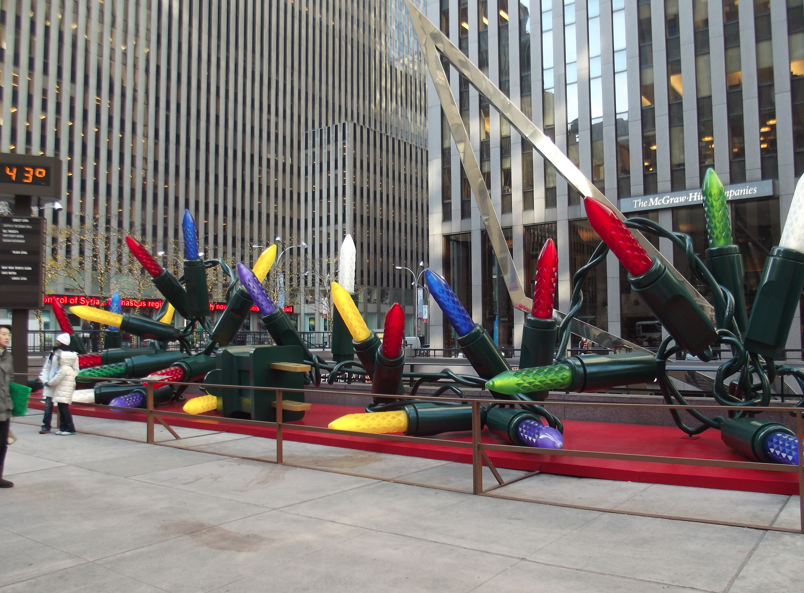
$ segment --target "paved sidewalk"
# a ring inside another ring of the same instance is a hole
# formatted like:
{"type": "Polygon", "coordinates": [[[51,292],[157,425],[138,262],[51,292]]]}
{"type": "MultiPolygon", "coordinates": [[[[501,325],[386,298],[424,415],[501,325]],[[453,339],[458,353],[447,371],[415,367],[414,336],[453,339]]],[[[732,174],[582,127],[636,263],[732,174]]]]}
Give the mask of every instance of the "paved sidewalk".
{"type": "MultiPolygon", "coordinates": [[[[412,591],[463,592],[548,591],[552,593],[694,591],[764,592],[801,591],[804,577],[804,536],[690,522],[590,511],[475,496],[366,478],[225,457],[230,454],[272,459],[275,441],[240,435],[179,428],[180,442],[157,425],[157,439],[168,446],[144,445],[144,424],[76,416],[77,429],[89,432],[71,437],[38,434],[39,412],[12,422],[19,441],[9,448],[6,474],[17,486],[0,492],[0,591],[231,592],[272,591],[412,591]]],[[[499,489],[507,495],[646,512],[797,527],[799,499],[794,497],[539,475],[499,489]]],[[[461,464],[286,442],[284,455],[289,463],[470,490],[472,467],[461,464]]]]}

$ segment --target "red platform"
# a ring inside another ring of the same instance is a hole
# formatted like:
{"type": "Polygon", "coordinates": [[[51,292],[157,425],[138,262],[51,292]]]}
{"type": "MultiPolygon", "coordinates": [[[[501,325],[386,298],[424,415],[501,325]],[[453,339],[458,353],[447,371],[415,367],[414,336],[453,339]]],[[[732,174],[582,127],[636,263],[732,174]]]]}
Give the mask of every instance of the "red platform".
{"type": "MultiPolygon", "coordinates": [[[[554,455],[548,456],[489,451],[488,455],[496,467],[580,477],[792,495],[798,494],[797,474],[793,473],[598,459],[554,455]]],[[[693,459],[748,461],[724,445],[717,430],[708,431],[697,437],[689,438],[674,427],[622,424],[566,420],[565,425],[565,449],[613,453],[653,455],[693,459]]],[[[286,424],[282,436],[287,440],[377,452],[465,463],[472,462],[471,449],[451,447],[437,444],[397,442],[366,437],[294,431],[292,424],[326,427],[330,421],[343,415],[363,411],[356,407],[315,403],[302,421],[286,424]]],[[[274,439],[276,431],[272,428],[231,423],[222,417],[214,422],[186,414],[186,418],[171,418],[166,420],[174,426],[230,432],[274,439]]],[[[110,409],[85,407],[76,404],[71,407],[74,415],[141,421],[146,421],[144,412],[116,413],[110,409]]],[[[458,441],[472,441],[470,433],[452,433],[436,437],[458,441]]],[[[484,430],[483,442],[505,444],[492,434],[484,430]]],[[[180,403],[158,408],[165,411],[182,412],[180,403]]],[[[41,402],[31,402],[31,408],[42,409],[41,402]]]]}

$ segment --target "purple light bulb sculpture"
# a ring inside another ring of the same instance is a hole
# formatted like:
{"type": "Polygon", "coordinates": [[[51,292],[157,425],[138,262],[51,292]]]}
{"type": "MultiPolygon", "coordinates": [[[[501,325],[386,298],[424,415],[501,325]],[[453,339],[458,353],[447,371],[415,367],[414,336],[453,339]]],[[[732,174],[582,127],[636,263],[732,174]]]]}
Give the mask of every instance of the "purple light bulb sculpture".
{"type": "Polygon", "coordinates": [[[277,308],[253,272],[245,265],[241,262],[238,262],[236,267],[240,281],[246,289],[251,298],[258,307],[263,317],[267,316],[275,312],[277,308]]]}

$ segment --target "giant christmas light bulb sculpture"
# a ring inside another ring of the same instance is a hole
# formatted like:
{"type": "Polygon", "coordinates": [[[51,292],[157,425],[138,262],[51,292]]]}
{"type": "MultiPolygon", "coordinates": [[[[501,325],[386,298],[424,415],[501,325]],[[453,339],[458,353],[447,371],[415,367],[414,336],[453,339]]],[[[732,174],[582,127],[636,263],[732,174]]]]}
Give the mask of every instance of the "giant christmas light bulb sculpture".
{"type": "Polygon", "coordinates": [[[376,360],[376,356],[381,344],[379,338],[368,328],[359,312],[351,294],[337,282],[331,282],[331,291],[333,303],[346,330],[353,340],[352,345],[353,350],[357,355],[362,365],[370,377],[374,377],[374,368],[376,360]]]}
{"type": "Polygon", "coordinates": [[[771,359],[779,359],[785,348],[792,321],[799,304],[801,290],[804,285],[804,175],[797,183],[788,215],[778,246],[773,248],[766,260],[745,336],[744,342],[747,350],[771,359]]]}
{"type": "Polygon", "coordinates": [[[206,269],[205,264],[199,253],[197,228],[193,217],[189,210],[185,210],[182,226],[183,231],[185,259],[183,264],[187,301],[187,307],[189,318],[204,318],[209,315],[209,296],[206,277],[206,269]]]}
{"type": "MultiPolygon", "coordinates": [[[[116,314],[122,314],[122,304],[121,297],[118,291],[115,291],[110,299],[109,311],[116,314]]],[[[119,331],[119,328],[113,327],[115,326],[110,326],[109,331],[119,331]]]]}
{"type": "MultiPolygon", "coordinates": [[[[103,337],[104,349],[114,348],[118,348],[122,346],[122,337],[119,328],[112,326],[108,326],[104,332],[103,337]]],[[[109,311],[113,313],[120,314],[122,313],[122,302],[119,292],[115,291],[109,301],[109,311]]]]}
{"type": "MultiPolygon", "coordinates": [[[[726,287],[731,293],[734,299],[734,318],[741,332],[747,328],[747,317],[744,296],[744,270],[742,258],[739,249],[733,242],[724,186],[713,169],[709,168],[705,174],[702,187],[703,201],[709,247],[705,250],[706,263],[717,283],[726,287]]],[[[723,327],[722,311],[718,311],[718,326],[723,327]]]]}
{"type": "Polygon", "coordinates": [[[575,392],[583,392],[596,391],[617,386],[640,383],[653,383],[659,372],[659,366],[654,356],[650,353],[627,353],[629,354],[572,356],[560,364],[516,370],[510,370],[497,375],[486,383],[486,388],[497,393],[509,394],[537,392],[553,390],[565,390],[575,392]]]}
{"type": "MultiPolygon", "coordinates": [[[[402,384],[402,378],[405,362],[405,355],[402,346],[404,339],[405,316],[402,307],[395,302],[386,314],[385,318],[382,345],[376,354],[374,370],[372,377],[372,394],[397,394],[404,393],[404,388],[402,384]]],[[[376,398],[374,402],[378,404],[394,400],[376,398]]]]}
{"type": "MultiPolygon", "coordinates": [[[[146,398],[145,393],[139,390],[136,390],[126,395],[118,396],[111,400],[108,405],[112,407],[123,408],[140,408],[144,407],[146,398]]],[[[123,410],[114,409],[113,411],[117,413],[122,413],[123,410]]]]}
{"type": "MultiPolygon", "coordinates": [[[[339,259],[338,283],[349,296],[356,304],[355,287],[356,249],[351,235],[347,235],[343,241],[338,255],[339,259]]],[[[336,308],[333,315],[332,326],[332,342],[331,351],[336,362],[353,361],[355,350],[344,322],[340,308],[336,308]]]]}
{"type": "Polygon", "coordinates": [[[175,312],[175,308],[172,304],[168,303],[168,306],[163,316],[159,320],[160,323],[171,325],[175,312]]]}
{"type": "Polygon", "coordinates": [[[486,424],[491,432],[513,444],[539,448],[559,449],[563,448],[564,440],[561,432],[542,423],[536,415],[525,410],[508,407],[504,408],[493,406],[486,412],[486,424]]]}
{"type": "MultiPolygon", "coordinates": [[[[553,361],[556,340],[557,324],[553,317],[558,260],[556,247],[552,239],[547,239],[538,257],[533,298],[533,304],[531,314],[525,317],[521,347],[520,368],[550,365],[553,361]]],[[[543,392],[531,395],[535,399],[542,400],[547,397],[548,392],[543,392]]]]}
{"type": "MultiPolygon", "coordinates": [[[[245,286],[241,285],[234,293],[229,300],[226,308],[214,328],[211,337],[218,343],[224,346],[228,345],[240,329],[249,313],[254,302],[245,286]]],[[[252,268],[253,274],[259,284],[263,283],[276,259],[276,245],[272,245],[261,254],[252,268]]]]}
{"type": "Polygon", "coordinates": [[[480,377],[489,379],[511,368],[500,351],[487,332],[481,325],[475,324],[443,277],[427,267],[424,272],[427,284],[431,294],[458,335],[458,342],[467,358],[480,377]]]}
{"type": "Polygon", "coordinates": [[[700,358],[707,360],[711,357],[710,345],[717,340],[717,334],[712,323],[691,297],[684,286],[671,274],[659,259],[652,259],[610,207],[588,196],[583,202],[591,225],[628,271],[628,281],[649,308],[681,347],[700,358]]]}
{"type": "Polygon", "coordinates": [[[262,321],[267,330],[277,344],[281,346],[298,346],[303,349],[305,360],[315,361],[316,357],[310,352],[306,344],[299,335],[294,325],[287,315],[273,303],[259,280],[251,270],[241,262],[237,263],[237,271],[240,281],[254,302],[258,307],[262,316],[262,321]]]}
{"type": "MultiPolygon", "coordinates": [[[[375,434],[402,433],[408,436],[429,436],[445,432],[464,431],[471,430],[472,412],[471,406],[442,406],[426,403],[409,404],[399,410],[359,414],[348,414],[333,421],[328,425],[329,429],[375,434]]],[[[485,423],[485,410],[481,409],[482,417],[480,422],[485,423]]]]}
{"type": "Polygon", "coordinates": [[[75,306],[70,308],[71,312],[83,319],[104,325],[117,327],[130,333],[144,337],[167,341],[178,340],[181,336],[180,330],[154,320],[129,314],[122,315],[86,306],[75,306]]]}
{"type": "Polygon", "coordinates": [[[130,251],[138,260],[151,277],[154,285],[183,318],[192,319],[188,312],[187,293],[184,288],[173,275],[162,267],[141,243],[132,237],[126,237],[126,242],[130,251]]]}
{"type": "Polygon", "coordinates": [[[70,344],[73,350],[80,354],[85,354],[86,352],[81,339],[76,335],[67,315],[61,303],[54,297],[51,303],[52,309],[60,328],[62,332],[68,333],[71,337],[70,340],[70,344]]]}

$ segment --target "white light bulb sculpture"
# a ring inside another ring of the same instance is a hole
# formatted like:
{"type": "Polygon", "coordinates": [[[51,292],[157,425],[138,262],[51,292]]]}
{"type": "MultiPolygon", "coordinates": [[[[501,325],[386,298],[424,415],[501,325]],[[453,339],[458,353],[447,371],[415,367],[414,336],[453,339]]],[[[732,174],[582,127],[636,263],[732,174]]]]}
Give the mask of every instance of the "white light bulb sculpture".
{"type": "Polygon", "coordinates": [[[356,248],[351,235],[347,235],[342,243],[339,255],[339,270],[338,283],[351,294],[354,294],[355,289],[356,248]]]}

